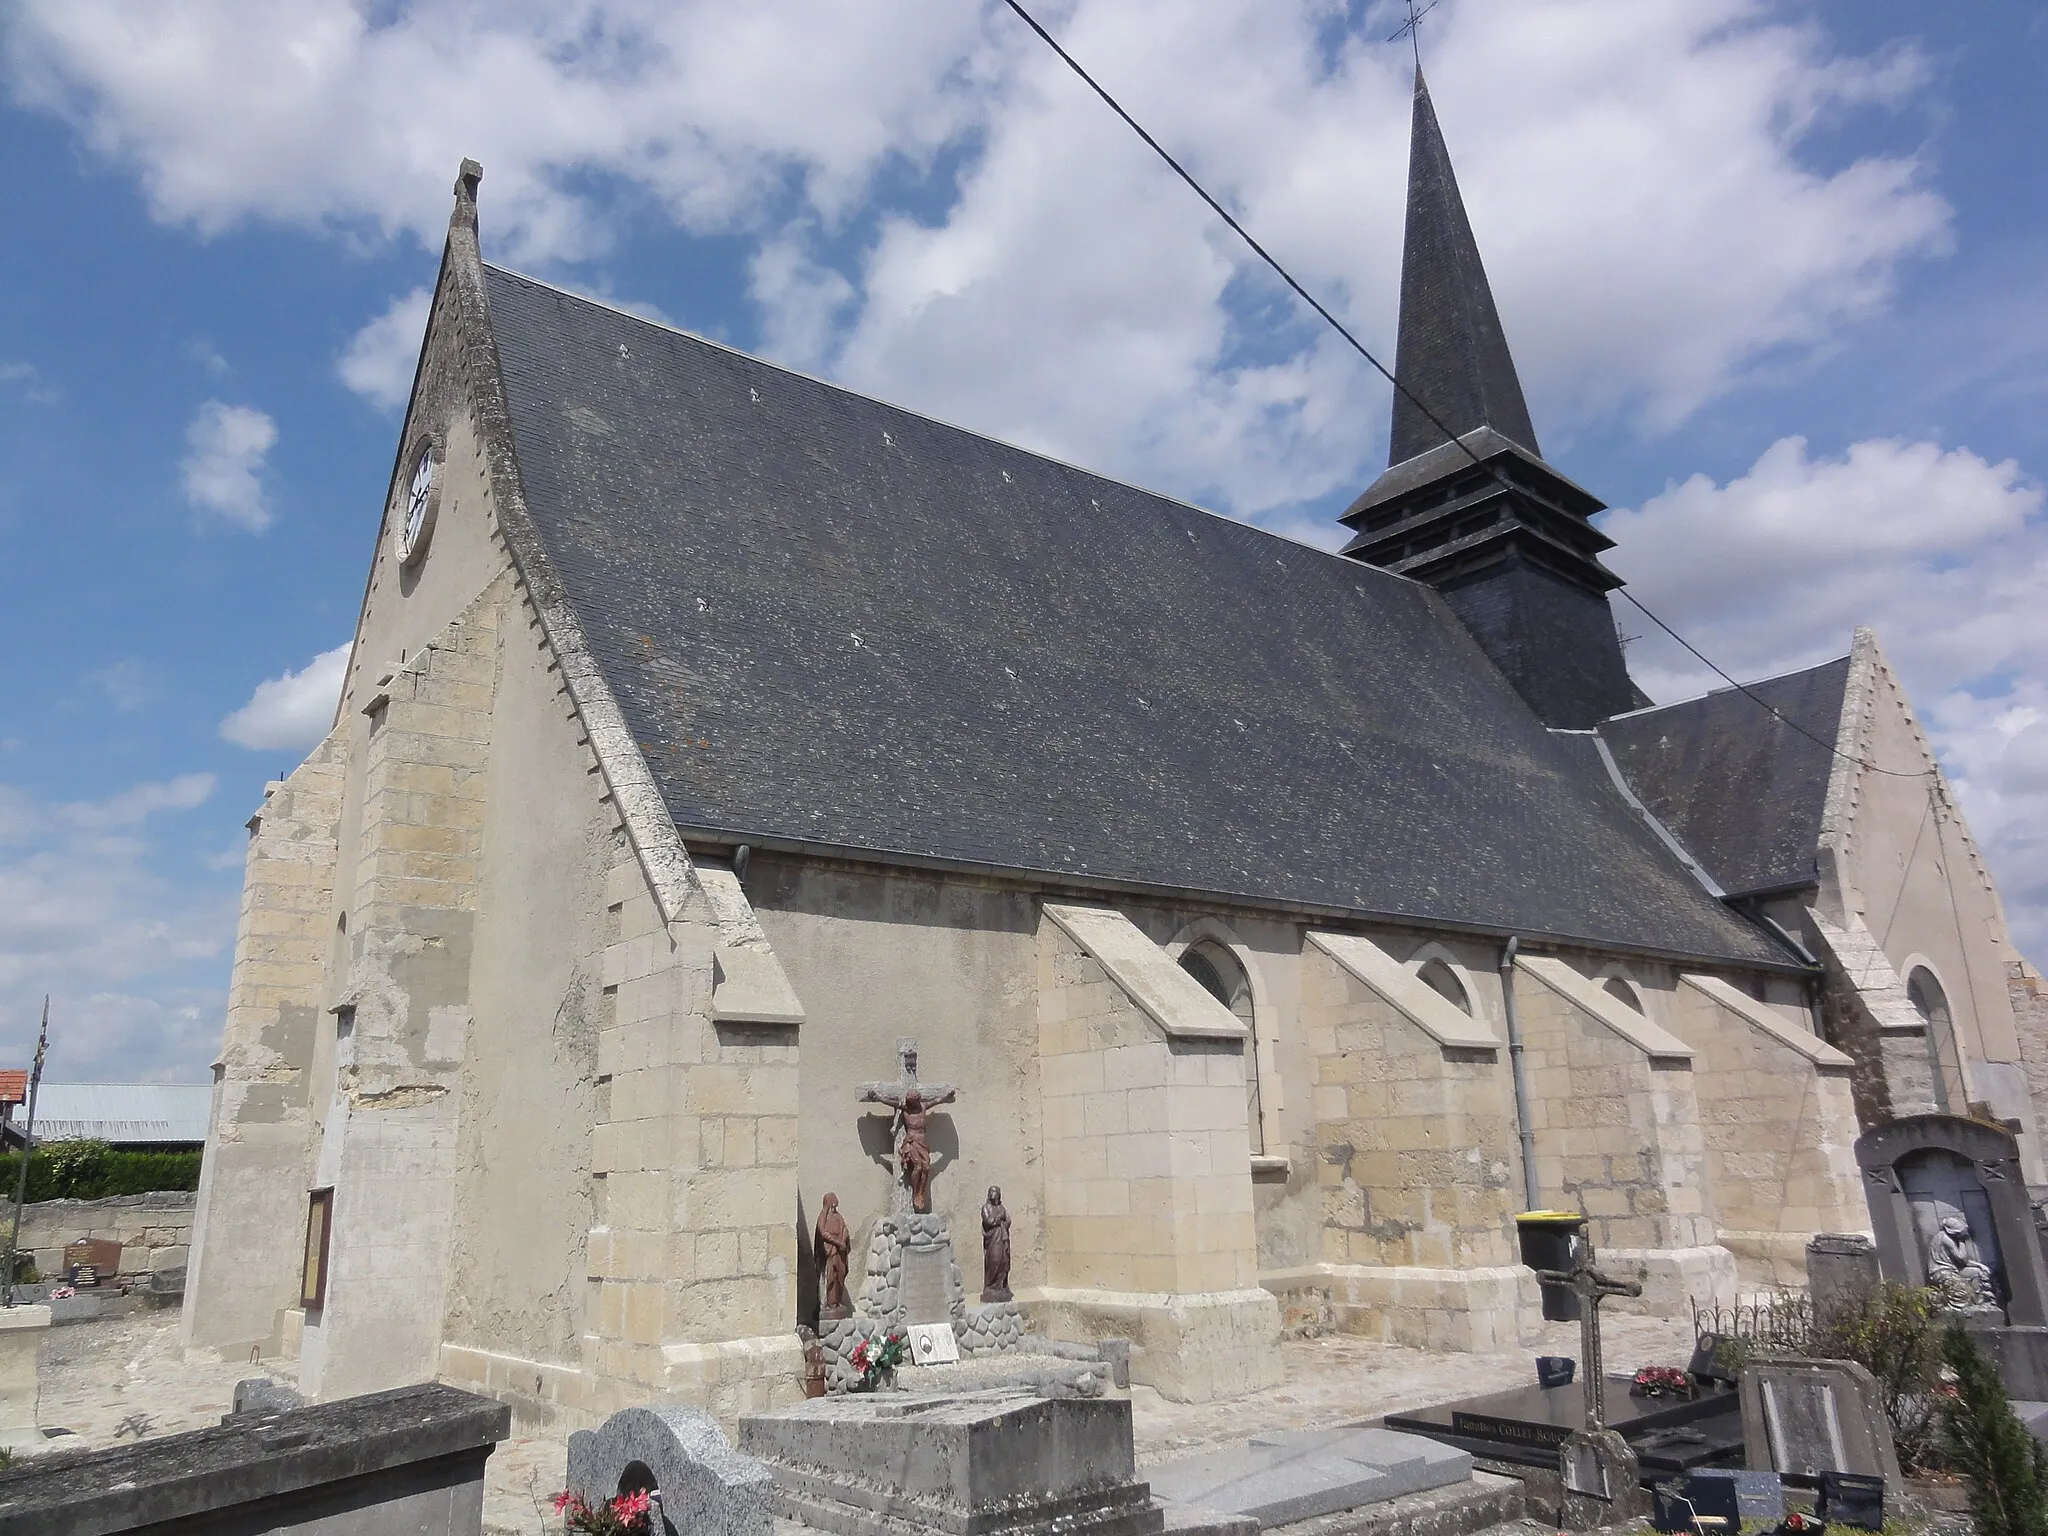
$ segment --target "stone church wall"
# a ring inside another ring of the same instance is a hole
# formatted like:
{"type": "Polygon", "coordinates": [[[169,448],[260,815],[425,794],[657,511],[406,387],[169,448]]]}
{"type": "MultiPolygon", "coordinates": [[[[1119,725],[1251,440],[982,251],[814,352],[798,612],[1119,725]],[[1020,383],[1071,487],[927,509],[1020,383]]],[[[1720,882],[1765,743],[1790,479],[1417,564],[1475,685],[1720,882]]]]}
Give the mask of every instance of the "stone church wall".
{"type": "Polygon", "coordinates": [[[1315,937],[1303,954],[1301,1029],[1315,1065],[1312,1167],[1321,1209],[1322,1249],[1315,1264],[1267,1271],[1264,1282],[1281,1297],[1290,1321],[1321,1321],[1351,1333],[1424,1348],[1487,1351],[1516,1347],[1533,1310],[1534,1290],[1514,1251],[1509,1222],[1520,1201],[1520,1159],[1505,1042],[1484,1019],[1465,1016],[1418,981],[1372,940],[1315,937]],[[1361,973],[1339,961],[1343,953],[1376,962],[1361,973]]]}
{"type": "Polygon", "coordinates": [[[1694,1071],[1703,1110],[1708,1176],[1722,1245],[1737,1256],[1739,1282],[1750,1288],[1805,1287],[1805,1245],[1813,1232],[1857,1232],[1867,1223],[1853,1145],[1860,1131],[1850,1087],[1851,1060],[1803,1026],[1786,1022],[1773,1010],[1716,978],[1687,974],[1665,998],[1671,1028],[1694,1047],[1694,1071]]]}
{"type": "Polygon", "coordinates": [[[317,1124],[313,1087],[316,1040],[333,1029],[325,1008],[346,733],[338,728],[285,781],[267,786],[263,807],[252,819],[233,971],[196,1208],[181,1331],[182,1345],[242,1353],[253,1345],[273,1354],[284,1348],[286,1314],[297,1306],[310,1165],[317,1124]]]}
{"type": "Polygon", "coordinates": [[[1037,937],[1037,1001],[1044,1143],[1047,1284],[1019,1297],[1042,1330],[1065,1339],[1119,1335],[1133,1339],[1132,1378],[1175,1400],[1201,1401],[1241,1394],[1278,1380],[1278,1308],[1259,1284],[1252,1205],[1242,1025],[1115,909],[1048,904],[1037,937]]]}
{"type": "Polygon", "coordinates": [[[1696,1082],[1694,1049],[1645,1014],[1614,999],[1590,979],[1599,957],[1524,956],[1517,961],[1518,999],[1541,1195],[1546,1205],[1587,1213],[1594,1243],[1611,1268],[1648,1267],[1642,1300],[1609,1303],[1618,1308],[1667,1315],[1694,1298],[1733,1294],[1734,1258],[1718,1244],[1702,1116],[1702,1100],[1712,1107],[1711,1091],[1696,1082]]]}

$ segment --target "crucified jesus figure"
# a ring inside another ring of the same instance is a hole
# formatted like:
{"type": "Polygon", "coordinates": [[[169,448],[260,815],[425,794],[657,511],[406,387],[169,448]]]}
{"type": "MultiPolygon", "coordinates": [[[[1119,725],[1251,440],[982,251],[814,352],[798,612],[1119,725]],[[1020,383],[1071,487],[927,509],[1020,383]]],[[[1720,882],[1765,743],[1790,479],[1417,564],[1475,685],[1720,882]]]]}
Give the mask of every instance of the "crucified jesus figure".
{"type": "Polygon", "coordinates": [[[927,1137],[928,1111],[955,1100],[958,1091],[949,1083],[924,1084],[917,1081],[917,1047],[914,1039],[903,1039],[898,1046],[903,1075],[897,1083],[864,1083],[859,1096],[860,1102],[887,1104],[895,1111],[893,1131],[898,1175],[908,1190],[913,1212],[929,1213],[932,1156],[927,1137]]]}

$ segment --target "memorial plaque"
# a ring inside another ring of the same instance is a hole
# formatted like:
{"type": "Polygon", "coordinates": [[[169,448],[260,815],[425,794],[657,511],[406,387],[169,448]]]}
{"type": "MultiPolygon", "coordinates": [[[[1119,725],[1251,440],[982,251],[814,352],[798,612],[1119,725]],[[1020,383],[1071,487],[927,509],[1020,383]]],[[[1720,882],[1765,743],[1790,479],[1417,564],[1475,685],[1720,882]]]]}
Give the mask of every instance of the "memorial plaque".
{"type": "Polygon", "coordinates": [[[100,1277],[118,1274],[121,1257],[121,1244],[108,1239],[87,1239],[64,1245],[62,1261],[63,1269],[75,1285],[97,1285],[100,1277]]]}
{"type": "Polygon", "coordinates": [[[946,1250],[906,1247],[901,1257],[900,1300],[904,1321],[909,1324],[950,1322],[949,1258],[946,1250]]]}
{"type": "Polygon", "coordinates": [[[909,1342],[913,1363],[919,1366],[955,1363],[960,1359],[956,1336],[950,1323],[914,1323],[908,1328],[909,1342]]]}

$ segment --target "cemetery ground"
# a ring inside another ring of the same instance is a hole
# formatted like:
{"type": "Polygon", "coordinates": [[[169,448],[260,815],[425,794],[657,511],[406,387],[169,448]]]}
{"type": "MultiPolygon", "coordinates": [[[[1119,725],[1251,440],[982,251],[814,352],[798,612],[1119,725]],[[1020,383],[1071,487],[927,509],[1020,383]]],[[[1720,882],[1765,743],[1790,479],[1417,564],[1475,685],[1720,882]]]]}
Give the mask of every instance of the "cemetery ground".
{"type": "MultiPolygon", "coordinates": [[[[1195,1450],[1241,1441],[1254,1432],[1340,1425],[1530,1382],[1534,1354],[1577,1352],[1577,1324],[1548,1325],[1539,1344],[1510,1353],[1443,1355],[1331,1334],[1280,1342],[1285,1375],[1278,1385],[1236,1400],[1196,1404],[1171,1403],[1147,1387],[1131,1391],[1139,1470],[1195,1450]]],[[[110,1446],[215,1424],[230,1406],[235,1381],[264,1373],[290,1384],[293,1363],[187,1359],[177,1343],[177,1313],[162,1311],[50,1329],[40,1348],[41,1421],[70,1430],[85,1446],[110,1446]]],[[[532,1536],[560,1530],[547,1500],[564,1483],[567,1428],[551,1433],[514,1432],[489,1459],[484,1529],[495,1536],[532,1536]]],[[[1692,1345],[1691,1321],[1614,1314],[1603,1318],[1609,1369],[1631,1371],[1641,1365],[1684,1364],[1692,1345]]]]}

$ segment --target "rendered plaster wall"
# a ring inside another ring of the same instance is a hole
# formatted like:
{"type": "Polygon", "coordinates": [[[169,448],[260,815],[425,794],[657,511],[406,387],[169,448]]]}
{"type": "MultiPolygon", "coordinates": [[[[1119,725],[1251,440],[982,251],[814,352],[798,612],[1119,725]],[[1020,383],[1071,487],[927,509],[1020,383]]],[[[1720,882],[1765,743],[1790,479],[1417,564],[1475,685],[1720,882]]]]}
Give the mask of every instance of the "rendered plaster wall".
{"type": "Polygon", "coordinates": [[[243,1352],[252,1344],[276,1351],[283,1343],[283,1316],[298,1300],[308,1178],[317,1129],[310,1081],[318,1036],[330,1026],[324,1009],[346,739],[341,731],[325,739],[284,782],[269,786],[262,810],[252,820],[224,1035],[217,1063],[210,1126],[196,1206],[181,1327],[183,1345],[243,1352]]]}
{"type": "MultiPolygon", "coordinates": [[[[946,1215],[969,1294],[978,1295],[982,1280],[979,1211],[990,1185],[1000,1186],[1012,1221],[1013,1289],[1045,1280],[1037,1050],[1035,904],[1028,893],[960,879],[756,854],[744,882],[758,918],[806,1011],[800,1138],[801,1199],[781,1215],[793,1232],[800,1223],[806,1248],[825,1192],[836,1193],[855,1240],[852,1263],[857,1278],[871,1225],[890,1208],[891,1117],[885,1107],[857,1103],[858,1084],[899,1078],[898,1039],[918,1040],[920,1078],[957,1086],[960,1098],[931,1115],[934,1210],[946,1215]]],[[[807,1257],[794,1319],[816,1314],[816,1280],[807,1257]]]]}
{"type": "Polygon", "coordinates": [[[300,1380],[321,1400],[431,1379],[437,1368],[455,1203],[456,1097],[472,1014],[469,1000],[501,610],[509,576],[431,643],[416,650],[372,702],[361,752],[363,788],[347,921],[350,967],[339,1003],[334,1091],[325,1120],[313,1184],[335,1187],[326,1305],[304,1316],[300,1380]]]}
{"type": "MultiPolygon", "coordinates": [[[[470,997],[472,1020],[459,1091],[455,1209],[444,1334],[446,1343],[555,1367],[580,1368],[586,1306],[584,1250],[591,1217],[590,1144],[597,1103],[596,1079],[608,876],[617,856],[618,822],[578,720],[528,605],[509,595],[501,624],[502,658],[493,714],[470,997]]],[[[544,1422],[551,1408],[542,1370],[490,1383],[494,1394],[520,1408],[523,1422],[544,1422]]]]}
{"type": "MultiPolygon", "coordinates": [[[[1652,1269],[1642,1302],[1615,1301],[1609,1306],[1656,1311],[1707,1294],[1734,1279],[1733,1260],[1719,1247],[1710,1194],[1701,1101],[1691,1060],[1679,1055],[1653,1056],[1581,1006],[1534,978],[1526,956],[1517,969],[1517,1000],[1537,1157],[1538,1187],[1546,1205],[1585,1213],[1595,1247],[1617,1265],[1643,1263],[1652,1269]]],[[[1598,957],[1576,956],[1564,962],[1584,976],[1598,971],[1598,957]]]]}
{"type": "Polygon", "coordinates": [[[1694,1075],[1703,1116],[1708,1182],[1712,1192],[1720,1243],[1737,1256],[1739,1279],[1752,1287],[1805,1287],[1805,1245],[1814,1232],[1855,1232],[1868,1226],[1853,1144],[1860,1131],[1851,1092],[1849,1064],[1820,1064],[1697,986],[1682,985],[1667,996],[1666,1023],[1694,1047],[1694,1075]]]}

